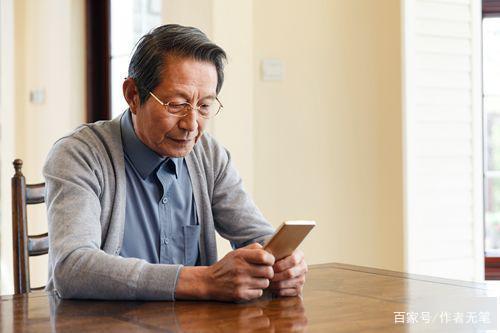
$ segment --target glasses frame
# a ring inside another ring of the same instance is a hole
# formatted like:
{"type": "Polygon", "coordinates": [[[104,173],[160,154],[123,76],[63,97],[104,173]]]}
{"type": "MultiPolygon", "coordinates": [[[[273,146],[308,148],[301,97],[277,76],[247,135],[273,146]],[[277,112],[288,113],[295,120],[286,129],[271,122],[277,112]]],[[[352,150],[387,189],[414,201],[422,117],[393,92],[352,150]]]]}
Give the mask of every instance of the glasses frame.
{"type": "MultiPolygon", "coordinates": [[[[188,102],[183,103],[181,104],[186,104],[190,109],[192,111],[197,111],[197,114],[201,117],[205,119],[209,119],[214,117],[220,113],[224,106],[223,105],[220,101],[216,95],[215,100],[219,103],[219,107],[217,111],[213,115],[205,116],[200,113],[199,109],[200,108],[192,105],[192,104],[188,102]]],[[[168,114],[173,116],[176,117],[185,117],[189,112],[189,111],[179,114],[172,113],[170,112],[168,106],[169,108],[170,101],[166,103],[162,101],[155,95],[150,91],[149,90],[149,94],[159,103],[164,107],[168,114]]]]}

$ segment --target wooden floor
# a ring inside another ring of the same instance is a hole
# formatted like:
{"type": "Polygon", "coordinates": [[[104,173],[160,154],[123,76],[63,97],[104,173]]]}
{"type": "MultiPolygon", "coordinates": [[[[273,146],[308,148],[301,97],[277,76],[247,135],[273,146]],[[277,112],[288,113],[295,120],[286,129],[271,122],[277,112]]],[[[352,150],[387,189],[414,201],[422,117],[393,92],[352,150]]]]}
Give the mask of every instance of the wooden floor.
{"type": "MultiPolygon", "coordinates": [[[[239,304],[212,302],[133,302],[60,300],[53,295],[39,292],[18,296],[4,296],[0,298],[0,332],[163,332],[352,332],[473,332],[472,325],[448,323],[435,326],[428,325],[420,319],[419,324],[408,322],[396,323],[395,312],[406,315],[418,304],[431,304],[454,297],[461,297],[469,299],[482,299],[486,296],[498,296],[497,290],[488,284],[456,281],[341,264],[324,264],[310,267],[303,298],[286,298],[274,299],[267,297],[249,303],[239,304]]],[[[494,320],[495,312],[489,320],[494,320]]]]}

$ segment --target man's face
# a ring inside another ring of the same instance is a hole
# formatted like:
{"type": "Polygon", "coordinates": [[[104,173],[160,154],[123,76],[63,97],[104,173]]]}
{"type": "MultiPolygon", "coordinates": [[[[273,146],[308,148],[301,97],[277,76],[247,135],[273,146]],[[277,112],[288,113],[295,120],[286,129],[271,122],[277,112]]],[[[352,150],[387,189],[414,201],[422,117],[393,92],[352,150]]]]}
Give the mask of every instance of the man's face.
{"type": "MultiPolygon", "coordinates": [[[[193,149],[194,145],[202,134],[206,120],[198,115],[198,111],[192,111],[183,117],[177,117],[172,115],[156,100],[150,96],[143,105],[139,105],[137,91],[134,83],[132,89],[124,83],[124,94],[130,107],[135,131],[139,139],[151,149],[162,156],[177,157],[185,156],[193,149]],[[127,89],[135,90],[136,96],[127,89]]],[[[208,99],[212,99],[216,96],[217,74],[215,66],[208,62],[203,62],[187,58],[168,56],[162,75],[161,83],[151,92],[165,103],[170,102],[180,103],[187,102],[198,106],[208,99]]]]}

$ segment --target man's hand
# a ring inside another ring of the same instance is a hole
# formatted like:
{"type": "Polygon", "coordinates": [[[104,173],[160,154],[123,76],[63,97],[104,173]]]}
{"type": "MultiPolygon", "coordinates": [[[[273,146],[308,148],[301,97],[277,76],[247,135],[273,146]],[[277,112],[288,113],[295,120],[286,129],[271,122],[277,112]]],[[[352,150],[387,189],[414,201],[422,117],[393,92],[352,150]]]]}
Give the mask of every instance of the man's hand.
{"type": "Polygon", "coordinates": [[[298,296],[302,294],[303,286],[305,282],[305,276],[308,270],[307,265],[305,261],[303,252],[299,250],[295,250],[291,255],[280,260],[273,265],[274,275],[271,281],[270,290],[275,294],[279,296],[298,296]]]}
{"type": "Polygon", "coordinates": [[[205,267],[184,267],[181,269],[176,289],[176,298],[181,299],[206,299],[226,301],[246,301],[260,297],[263,293],[263,289],[268,287],[274,275],[272,266],[274,263],[274,256],[263,250],[260,244],[255,243],[245,247],[232,251],[219,261],[211,266],[205,267]]]}

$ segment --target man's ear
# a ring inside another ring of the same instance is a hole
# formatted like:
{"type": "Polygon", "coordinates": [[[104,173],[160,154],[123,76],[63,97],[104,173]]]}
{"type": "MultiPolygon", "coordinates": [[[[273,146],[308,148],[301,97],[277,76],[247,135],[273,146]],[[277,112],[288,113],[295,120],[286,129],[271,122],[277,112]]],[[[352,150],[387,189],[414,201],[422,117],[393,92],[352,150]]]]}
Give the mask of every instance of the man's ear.
{"type": "Polygon", "coordinates": [[[136,114],[138,109],[140,106],[140,101],[139,92],[137,86],[135,82],[132,78],[126,78],[124,82],[123,83],[123,94],[126,101],[129,106],[132,113],[136,114]]]}

